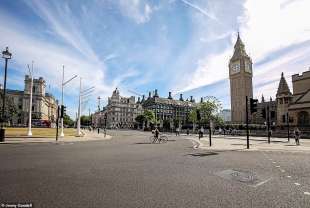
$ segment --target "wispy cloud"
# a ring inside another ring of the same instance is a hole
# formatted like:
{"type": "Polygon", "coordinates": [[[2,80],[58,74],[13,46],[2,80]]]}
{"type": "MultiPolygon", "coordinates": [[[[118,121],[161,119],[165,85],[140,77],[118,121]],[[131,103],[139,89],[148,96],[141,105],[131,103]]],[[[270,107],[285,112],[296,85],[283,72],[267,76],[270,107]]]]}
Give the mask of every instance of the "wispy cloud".
{"type": "Polygon", "coordinates": [[[215,15],[209,12],[205,9],[203,9],[200,7],[187,1],[188,0],[181,0],[183,3],[194,9],[204,15],[211,19],[216,20],[218,20],[215,15]]]}
{"type": "Polygon", "coordinates": [[[120,7],[121,11],[124,15],[129,17],[133,19],[137,24],[141,24],[145,23],[149,21],[153,12],[154,8],[152,8],[152,6],[144,1],[140,0],[119,0],[120,7]]]}

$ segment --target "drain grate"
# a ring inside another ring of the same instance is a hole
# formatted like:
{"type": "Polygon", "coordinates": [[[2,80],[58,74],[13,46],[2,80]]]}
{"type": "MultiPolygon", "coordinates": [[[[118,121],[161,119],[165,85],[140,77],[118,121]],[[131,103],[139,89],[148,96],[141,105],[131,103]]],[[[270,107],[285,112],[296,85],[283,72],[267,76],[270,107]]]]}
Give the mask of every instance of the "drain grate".
{"type": "Polygon", "coordinates": [[[245,170],[239,170],[230,169],[219,172],[218,172],[215,174],[225,179],[231,180],[239,182],[244,183],[251,186],[257,186],[261,184],[262,182],[255,173],[245,170]]]}

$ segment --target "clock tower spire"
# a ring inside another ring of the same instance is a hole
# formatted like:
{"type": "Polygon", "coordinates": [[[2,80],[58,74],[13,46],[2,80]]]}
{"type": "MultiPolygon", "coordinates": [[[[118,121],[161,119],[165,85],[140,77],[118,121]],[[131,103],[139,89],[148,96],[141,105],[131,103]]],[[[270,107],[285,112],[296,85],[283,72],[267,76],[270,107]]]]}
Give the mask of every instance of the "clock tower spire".
{"type": "Polygon", "coordinates": [[[229,70],[231,101],[231,117],[233,123],[246,123],[246,97],[251,98],[253,97],[252,76],[252,61],[246,52],[244,43],[242,41],[238,32],[237,40],[234,47],[234,51],[233,55],[230,60],[229,65],[229,70]]]}

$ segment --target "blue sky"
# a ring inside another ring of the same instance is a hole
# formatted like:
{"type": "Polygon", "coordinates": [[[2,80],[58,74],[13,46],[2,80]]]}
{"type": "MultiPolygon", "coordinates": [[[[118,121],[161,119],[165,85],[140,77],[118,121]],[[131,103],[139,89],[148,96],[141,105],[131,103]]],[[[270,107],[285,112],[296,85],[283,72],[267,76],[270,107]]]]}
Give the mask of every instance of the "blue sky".
{"type": "MultiPolygon", "coordinates": [[[[76,1],[14,0],[1,0],[0,9],[0,48],[4,49],[8,45],[14,56],[9,65],[8,88],[22,89],[24,76],[27,71],[26,65],[34,61],[36,77],[43,76],[47,83],[47,90],[60,99],[60,85],[62,65],[64,65],[66,79],[76,74],[82,77],[83,89],[95,86],[95,91],[85,102],[83,106],[84,113],[88,113],[88,109],[95,111],[99,95],[105,104],[113,91],[117,86],[123,96],[133,95],[128,90],[148,95],[148,91],[159,90],[160,96],[167,96],[171,90],[177,99],[182,92],[186,98],[192,95],[198,100],[203,96],[216,96],[222,101],[224,109],[230,107],[228,68],[229,59],[232,55],[237,32],[239,30],[248,54],[252,57],[254,65],[254,96],[259,97],[263,94],[267,97],[275,95],[282,70],[291,86],[291,75],[307,70],[310,65],[310,17],[310,4],[308,0],[145,0],[102,0],[76,1]]],[[[77,78],[65,87],[65,102],[71,115],[75,115],[78,98],[79,81],[77,78]]],[[[1,70],[1,79],[4,71],[1,70]]]]}

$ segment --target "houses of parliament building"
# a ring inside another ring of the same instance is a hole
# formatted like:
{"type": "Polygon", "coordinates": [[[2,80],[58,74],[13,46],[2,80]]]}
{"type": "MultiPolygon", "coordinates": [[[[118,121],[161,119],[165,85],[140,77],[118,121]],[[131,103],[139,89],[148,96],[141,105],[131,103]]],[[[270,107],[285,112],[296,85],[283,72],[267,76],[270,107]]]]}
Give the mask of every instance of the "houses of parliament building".
{"type": "MultiPolygon", "coordinates": [[[[310,69],[300,74],[296,74],[292,75],[292,91],[290,90],[283,73],[281,74],[275,100],[271,99],[267,101],[263,96],[257,107],[257,112],[256,112],[249,116],[252,124],[263,124],[266,122],[266,118],[269,117],[271,122],[278,126],[286,126],[288,123],[293,126],[310,127],[310,69]]],[[[246,52],[244,44],[238,34],[237,40],[234,47],[234,52],[229,62],[230,93],[231,95],[231,115],[232,123],[237,124],[244,124],[246,121],[246,95],[249,98],[253,98],[253,91],[252,80],[253,76],[252,65],[252,61],[246,52]]]]}

